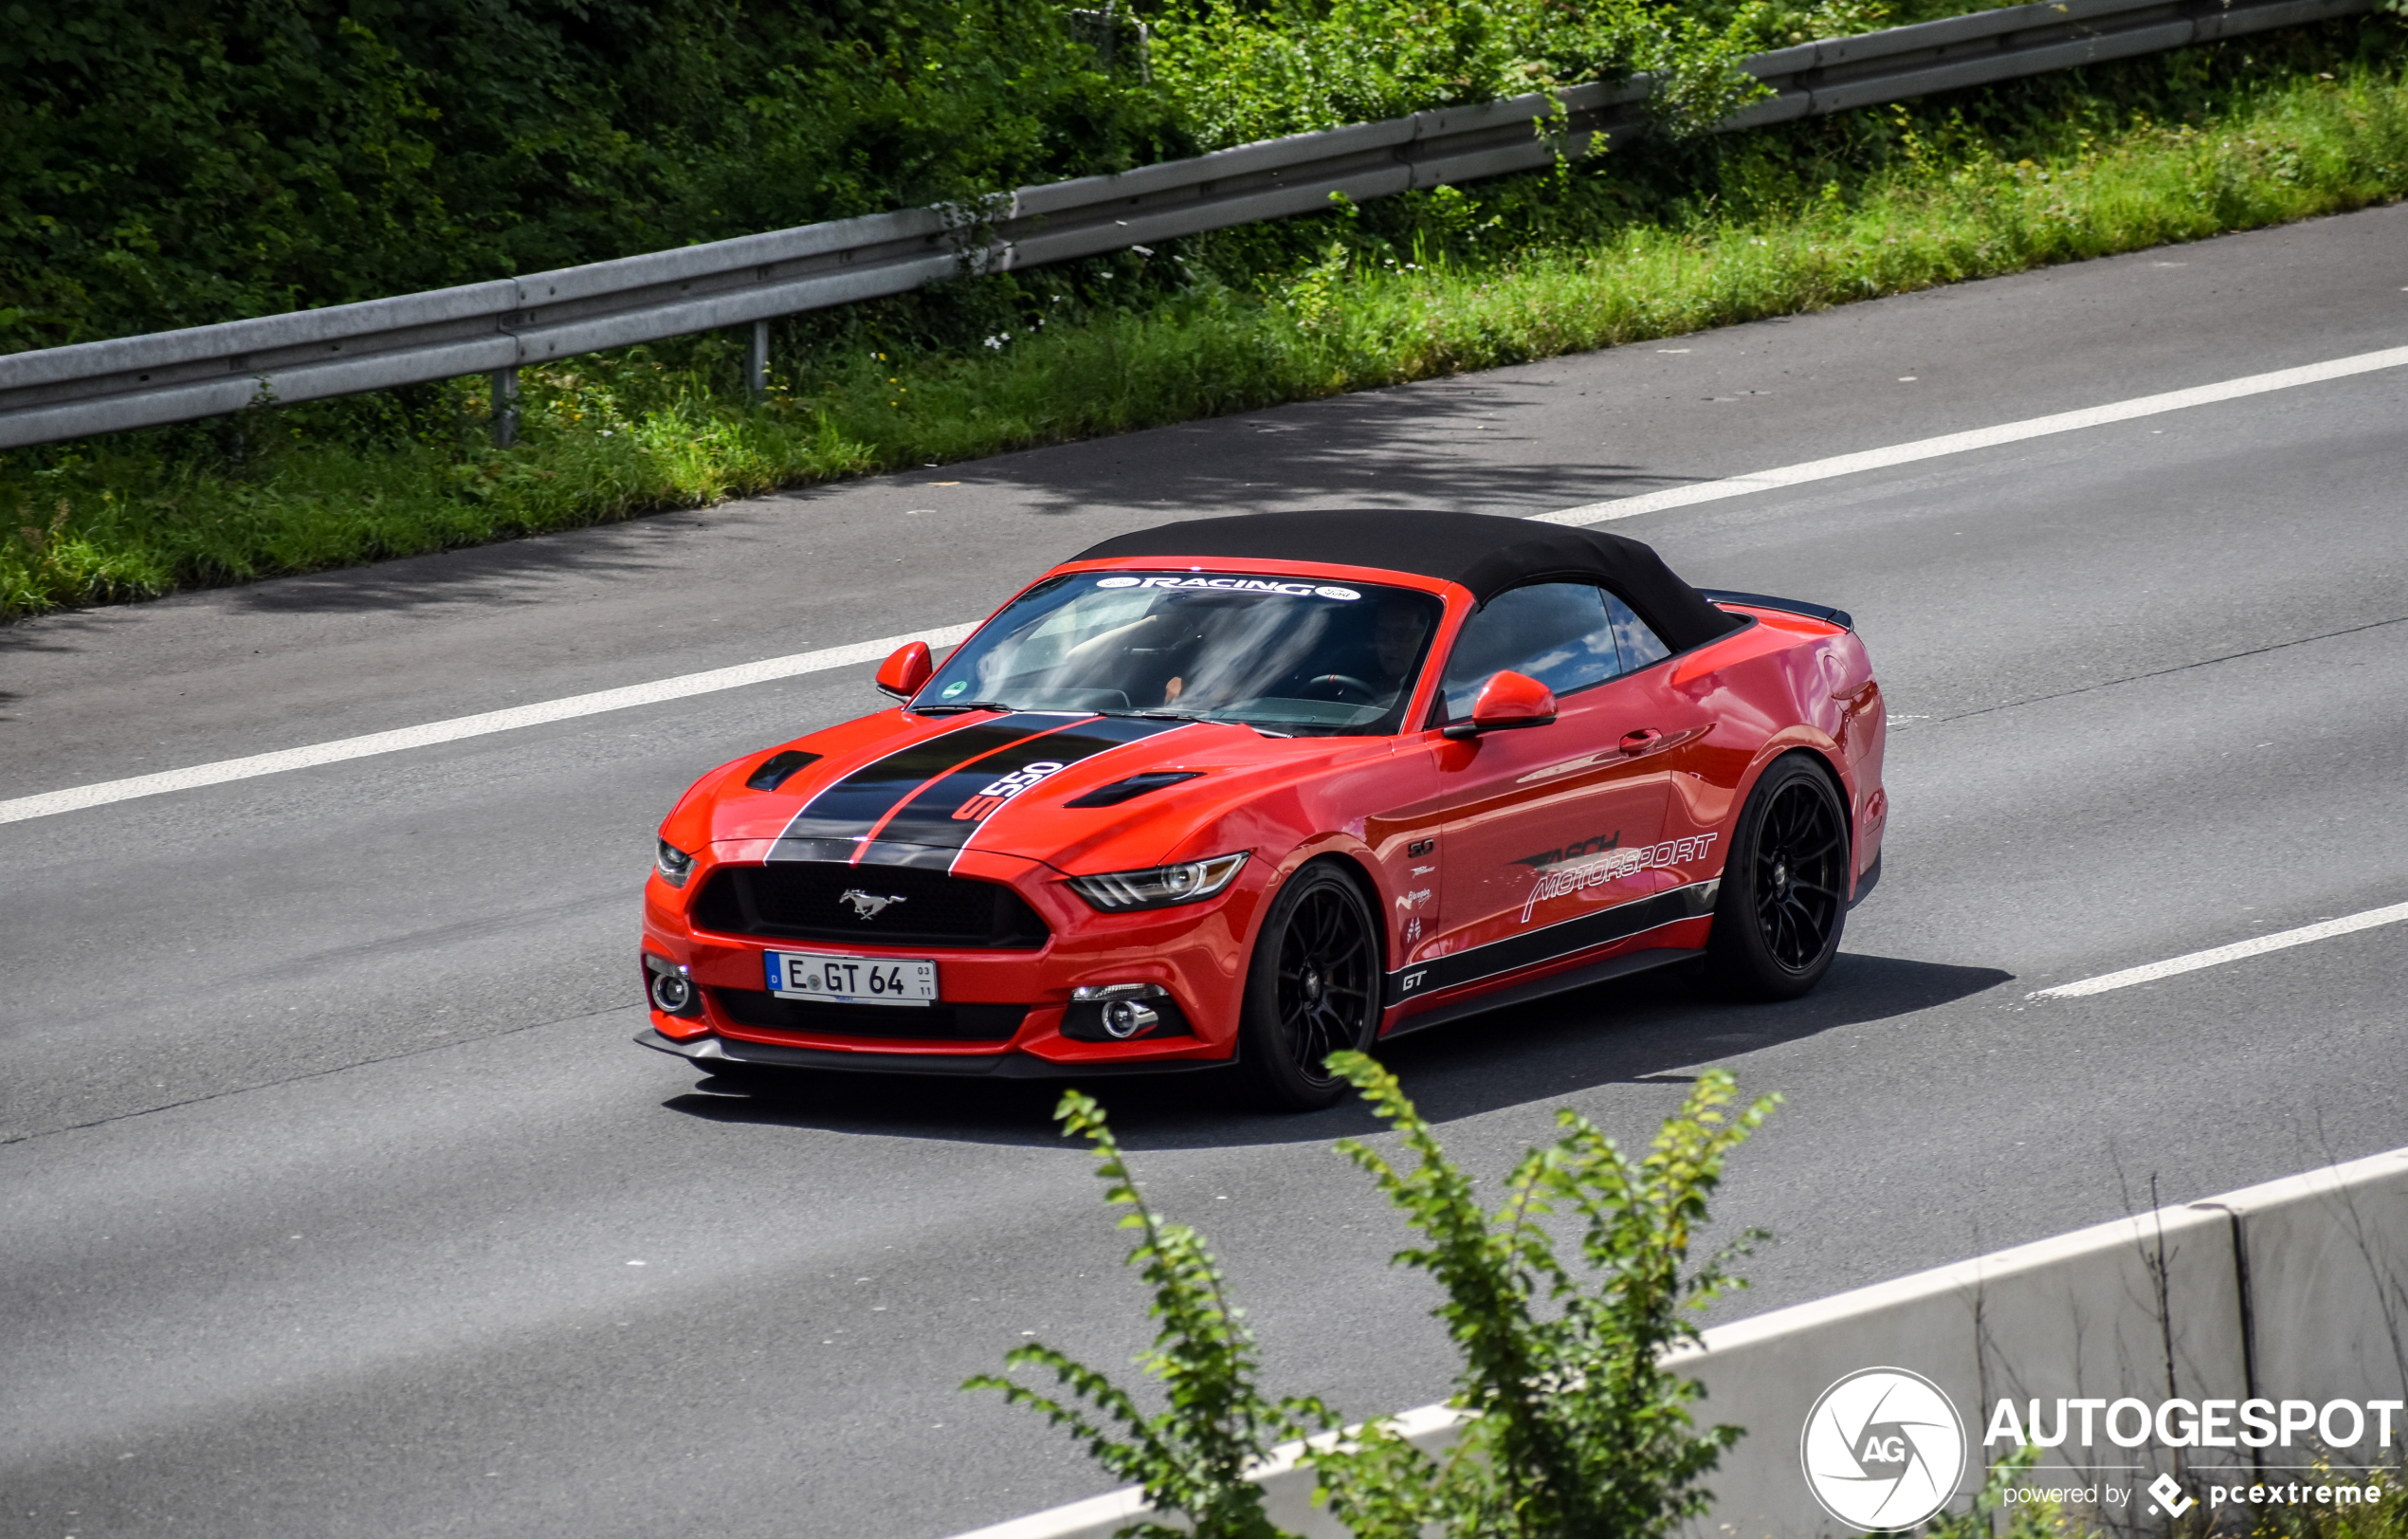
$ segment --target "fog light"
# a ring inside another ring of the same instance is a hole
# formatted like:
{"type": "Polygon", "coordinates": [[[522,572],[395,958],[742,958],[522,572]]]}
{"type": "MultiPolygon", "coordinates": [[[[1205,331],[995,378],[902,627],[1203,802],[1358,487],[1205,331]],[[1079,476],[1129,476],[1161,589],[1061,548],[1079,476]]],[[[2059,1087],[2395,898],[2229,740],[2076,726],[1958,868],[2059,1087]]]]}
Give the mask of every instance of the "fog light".
{"type": "Polygon", "coordinates": [[[652,1004],[664,1013],[675,1016],[691,1013],[696,1003],[695,988],[689,977],[681,972],[653,971],[650,976],[649,992],[652,1004]]]}
{"type": "Polygon", "coordinates": [[[1075,1039],[1122,1041],[1161,1029],[1164,1035],[1185,1032],[1185,1023],[1170,1001],[1168,992],[1161,984],[1133,981],[1079,985],[1072,990],[1071,1006],[1064,1024],[1064,1034],[1075,1039]]]}

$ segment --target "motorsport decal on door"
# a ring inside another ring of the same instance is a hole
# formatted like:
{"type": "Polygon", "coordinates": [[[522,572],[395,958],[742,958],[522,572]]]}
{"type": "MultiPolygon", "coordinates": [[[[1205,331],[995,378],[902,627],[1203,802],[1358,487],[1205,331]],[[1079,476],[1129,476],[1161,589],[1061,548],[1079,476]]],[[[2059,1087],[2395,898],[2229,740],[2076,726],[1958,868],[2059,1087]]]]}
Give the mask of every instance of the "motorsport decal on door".
{"type": "Polygon", "coordinates": [[[1610,850],[1601,855],[1541,870],[1534,881],[1521,912],[1521,923],[1528,924],[1539,903],[1591,887],[1604,885],[1645,870],[1685,865],[1704,859],[1719,834],[1707,833],[1647,847],[1610,850]]]}
{"type": "Polygon", "coordinates": [[[947,868],[998,807],[1043,779],[1097,755],[1188,725],[1186,722],[1021,712],[941,733],[877,760],[821,791],[793,817],[768,857],[772,861],[806,860],[947,868]],[[1015,787],[980,811],[976,803],[1008,781],[1015,787]]]}

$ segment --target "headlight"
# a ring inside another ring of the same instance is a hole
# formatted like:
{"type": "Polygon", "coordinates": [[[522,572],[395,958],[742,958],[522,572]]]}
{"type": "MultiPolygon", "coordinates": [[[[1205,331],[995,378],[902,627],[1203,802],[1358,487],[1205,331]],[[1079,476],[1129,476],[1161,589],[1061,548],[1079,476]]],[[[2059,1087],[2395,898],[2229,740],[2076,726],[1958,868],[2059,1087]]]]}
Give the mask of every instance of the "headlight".
{"type": "Polygon", "coordinates": [[[658,840],[655,864],[658,874],[672,887],[683,888],[690,873],[694,863],[694,856],[673,847],[665,840],[658,840]]]}
{"type": "Polygon", "coordinates": [[[1248,858],[1246,852],[1202,860],[1131,871],[1070,877],[1068,885],[1095,908],[1109,912],[1162,907],[1199,901],[1214,896],[1228,887],[1248,858]]]}

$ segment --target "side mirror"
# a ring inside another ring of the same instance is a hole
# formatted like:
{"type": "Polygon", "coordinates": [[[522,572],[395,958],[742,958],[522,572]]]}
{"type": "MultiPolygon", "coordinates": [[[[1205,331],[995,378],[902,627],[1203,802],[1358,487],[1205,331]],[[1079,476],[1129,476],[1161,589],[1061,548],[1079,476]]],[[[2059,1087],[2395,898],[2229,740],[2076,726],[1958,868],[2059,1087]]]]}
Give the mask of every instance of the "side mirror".
{"type": "Polygon", "coordinates": [[[880,690],[900,700],[907,700],[918,693],[934,672],[930,648],[922,641],[912,641],[899,648],[885,659],[877,672],[875,682],[880,690]]]}
{"type": "Polygon", "coordinates": [[[1491,677],[1476,696],[1470,719],[1443,727],[1443,736],[1450,739],[1469,739],[1489,731],[1535,727],[1552,724],[1557,719],[1558,705],[1551,691],[1538,681],[1507,669],[1491,677]]]}

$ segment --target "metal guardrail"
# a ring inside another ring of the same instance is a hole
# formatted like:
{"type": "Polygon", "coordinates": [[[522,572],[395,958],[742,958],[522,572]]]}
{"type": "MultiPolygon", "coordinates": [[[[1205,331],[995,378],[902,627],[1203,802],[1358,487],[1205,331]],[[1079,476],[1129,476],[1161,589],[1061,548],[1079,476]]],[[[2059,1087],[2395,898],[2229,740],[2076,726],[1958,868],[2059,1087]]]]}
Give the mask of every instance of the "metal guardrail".
{"type": "MultiPolygon", "coordinates": [[[[978,217],[929,208],[819,224],[520,277],[265,318],[0,356],[0,449],[231,413],[262,401],[311,400],[482,373],[494,376],[498,425],[506,434],[517,369],[566,356],[755,322],[751,369],[757,383],[767,367],[765,322],[772,318],[908,291],[966,270],[997,271],[1067,260],[1221,228],[1325,210],[1334,192],[1359,201],[1540,167],[1643,128],[1650,82],[1642,77],[1273,139],[1121,174],[1022,188],[978,217]]],[[[1719,126],[1726,132],[2371,10],[2377,0],[2055,0],[1797,46],[1743,62],[1773,91],[1719,126]]]]}

